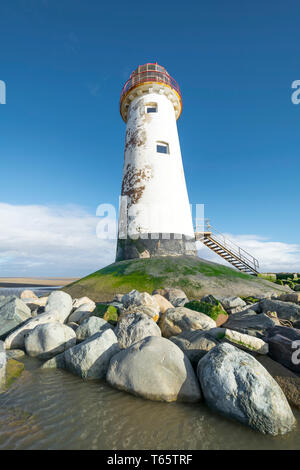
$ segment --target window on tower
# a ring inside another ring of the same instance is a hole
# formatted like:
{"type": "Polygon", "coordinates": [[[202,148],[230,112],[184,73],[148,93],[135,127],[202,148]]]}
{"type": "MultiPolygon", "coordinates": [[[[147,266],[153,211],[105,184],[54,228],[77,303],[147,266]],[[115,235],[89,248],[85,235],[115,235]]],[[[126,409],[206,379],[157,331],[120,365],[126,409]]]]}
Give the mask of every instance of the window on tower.
{"type": "Polygon", "coordinates": [[[163,142],[157,142],[156,147],[157,154],[158,153],[169,154],[169,145],[167,143],[163,142]]]}
{"type": "Polygon", "coordinates": [[[157,113],[157,103],[149,103],[147,104],[146,105],[146,113],[157,113]]]}

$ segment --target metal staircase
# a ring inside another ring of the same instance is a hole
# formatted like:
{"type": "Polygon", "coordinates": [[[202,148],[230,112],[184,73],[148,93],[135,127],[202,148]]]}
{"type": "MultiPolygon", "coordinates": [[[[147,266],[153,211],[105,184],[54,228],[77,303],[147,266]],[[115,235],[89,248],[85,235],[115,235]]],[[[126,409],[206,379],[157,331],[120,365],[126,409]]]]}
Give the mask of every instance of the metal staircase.
{"type": "Polygon", "coordinates": [[[219,232],[211,226],[208,219],[196,219],[194,229],[195,235],[195,239],[200,241],[240,271],[249,274],[257,276],[259,272],[259,263],[257,259],[230,240],[226,238],[219,232]]]}

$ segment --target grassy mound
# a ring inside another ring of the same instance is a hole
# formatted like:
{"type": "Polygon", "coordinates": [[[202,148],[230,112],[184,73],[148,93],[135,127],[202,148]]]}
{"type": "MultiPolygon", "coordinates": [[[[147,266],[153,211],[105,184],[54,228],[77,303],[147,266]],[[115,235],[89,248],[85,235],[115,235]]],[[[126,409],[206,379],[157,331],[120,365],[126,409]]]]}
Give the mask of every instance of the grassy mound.
{"type": "Polygon", "coordinates": [[[185,256],[175,257],[169,256],[144,259],[136,259],[117,262],[68,285],[62,289],[73,297],[87,296],[95,301],[103,302],[112,300],[116,293],[126,293],[134,289],[151,293],[155,289],[166,287],[178,287],[184,290],[188,297],[192,299],[199,299],[201,295],[209,294],[229,296],[234,295],[254,296],[268,292],[283,292],[288,289],[272,283],[240,272],[220,264],[210,262],[196,257],[185,256]]]}

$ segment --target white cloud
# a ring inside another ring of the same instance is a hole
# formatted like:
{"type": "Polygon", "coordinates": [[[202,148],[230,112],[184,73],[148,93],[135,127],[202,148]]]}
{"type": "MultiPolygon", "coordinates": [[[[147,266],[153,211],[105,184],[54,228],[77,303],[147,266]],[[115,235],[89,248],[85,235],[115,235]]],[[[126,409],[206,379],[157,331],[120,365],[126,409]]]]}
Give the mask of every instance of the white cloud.
{"type": "MultiPolygon", "coordinates": [[[[300,272],[300,245],[273,241],[256,235],[243,235],[223,234],[239,246],[258,259],[260,265],[259,272],[300,272]]],[[[198,252],[200,257],[231,266],[224,260],[200,242],[198,242],[197,246],[199,250],[198,252]]]]}
{"type": "Polygon", "coordinates": [[[15,205],[0,203],[0,277],[11,276],[15,277],[30,276],[81,276],[94,271],[114,261],[115,251],[115,240],[102,240],[96,237],[96,226],[100,219],[92,215],[82,208],[77,206],[50,207],[39,205],[15,205]]]}
{"type": "MultiPolygon", "coordinates": [[[[115,257],[116,242],[112,240],[102,240],[96,237],[96,228],[100,218],[91,214],[81,207],[69,205],[69,206],[50,207],[39,205],[15,205],[0,203],[0,277],[10,276],[14,277],[33,276],[83,276],[113,262],[115,257]]],[[[281,271],[300,272],[300,245],[272,241],[255,235],[229,235],[230,239],[260,260],[260,270],[266,272],[281,271]]],[[[199,253],[200,257],[221,263],[227,264],[223,259],[198,242],[199,253]]]]}

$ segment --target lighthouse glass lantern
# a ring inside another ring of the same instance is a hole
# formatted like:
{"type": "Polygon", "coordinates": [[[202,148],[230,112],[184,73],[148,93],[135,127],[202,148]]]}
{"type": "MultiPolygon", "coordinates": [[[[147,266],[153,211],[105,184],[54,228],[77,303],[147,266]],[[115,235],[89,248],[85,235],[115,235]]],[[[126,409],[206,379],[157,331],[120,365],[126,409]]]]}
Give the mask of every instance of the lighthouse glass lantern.
{"type": "Polygon", "coordinates": [[[176,121],[182,112],[182,101],[179,86],[163,67],[155,63],[148,63],[138,67],[131,75],[122,90],[120,104],[120,113],[126,125],[126,131],[123,176],[120,203],[119,226],[116,260],[172,255],[196,255],[196,250],[192,218],[186,185],[176,121]]]}

